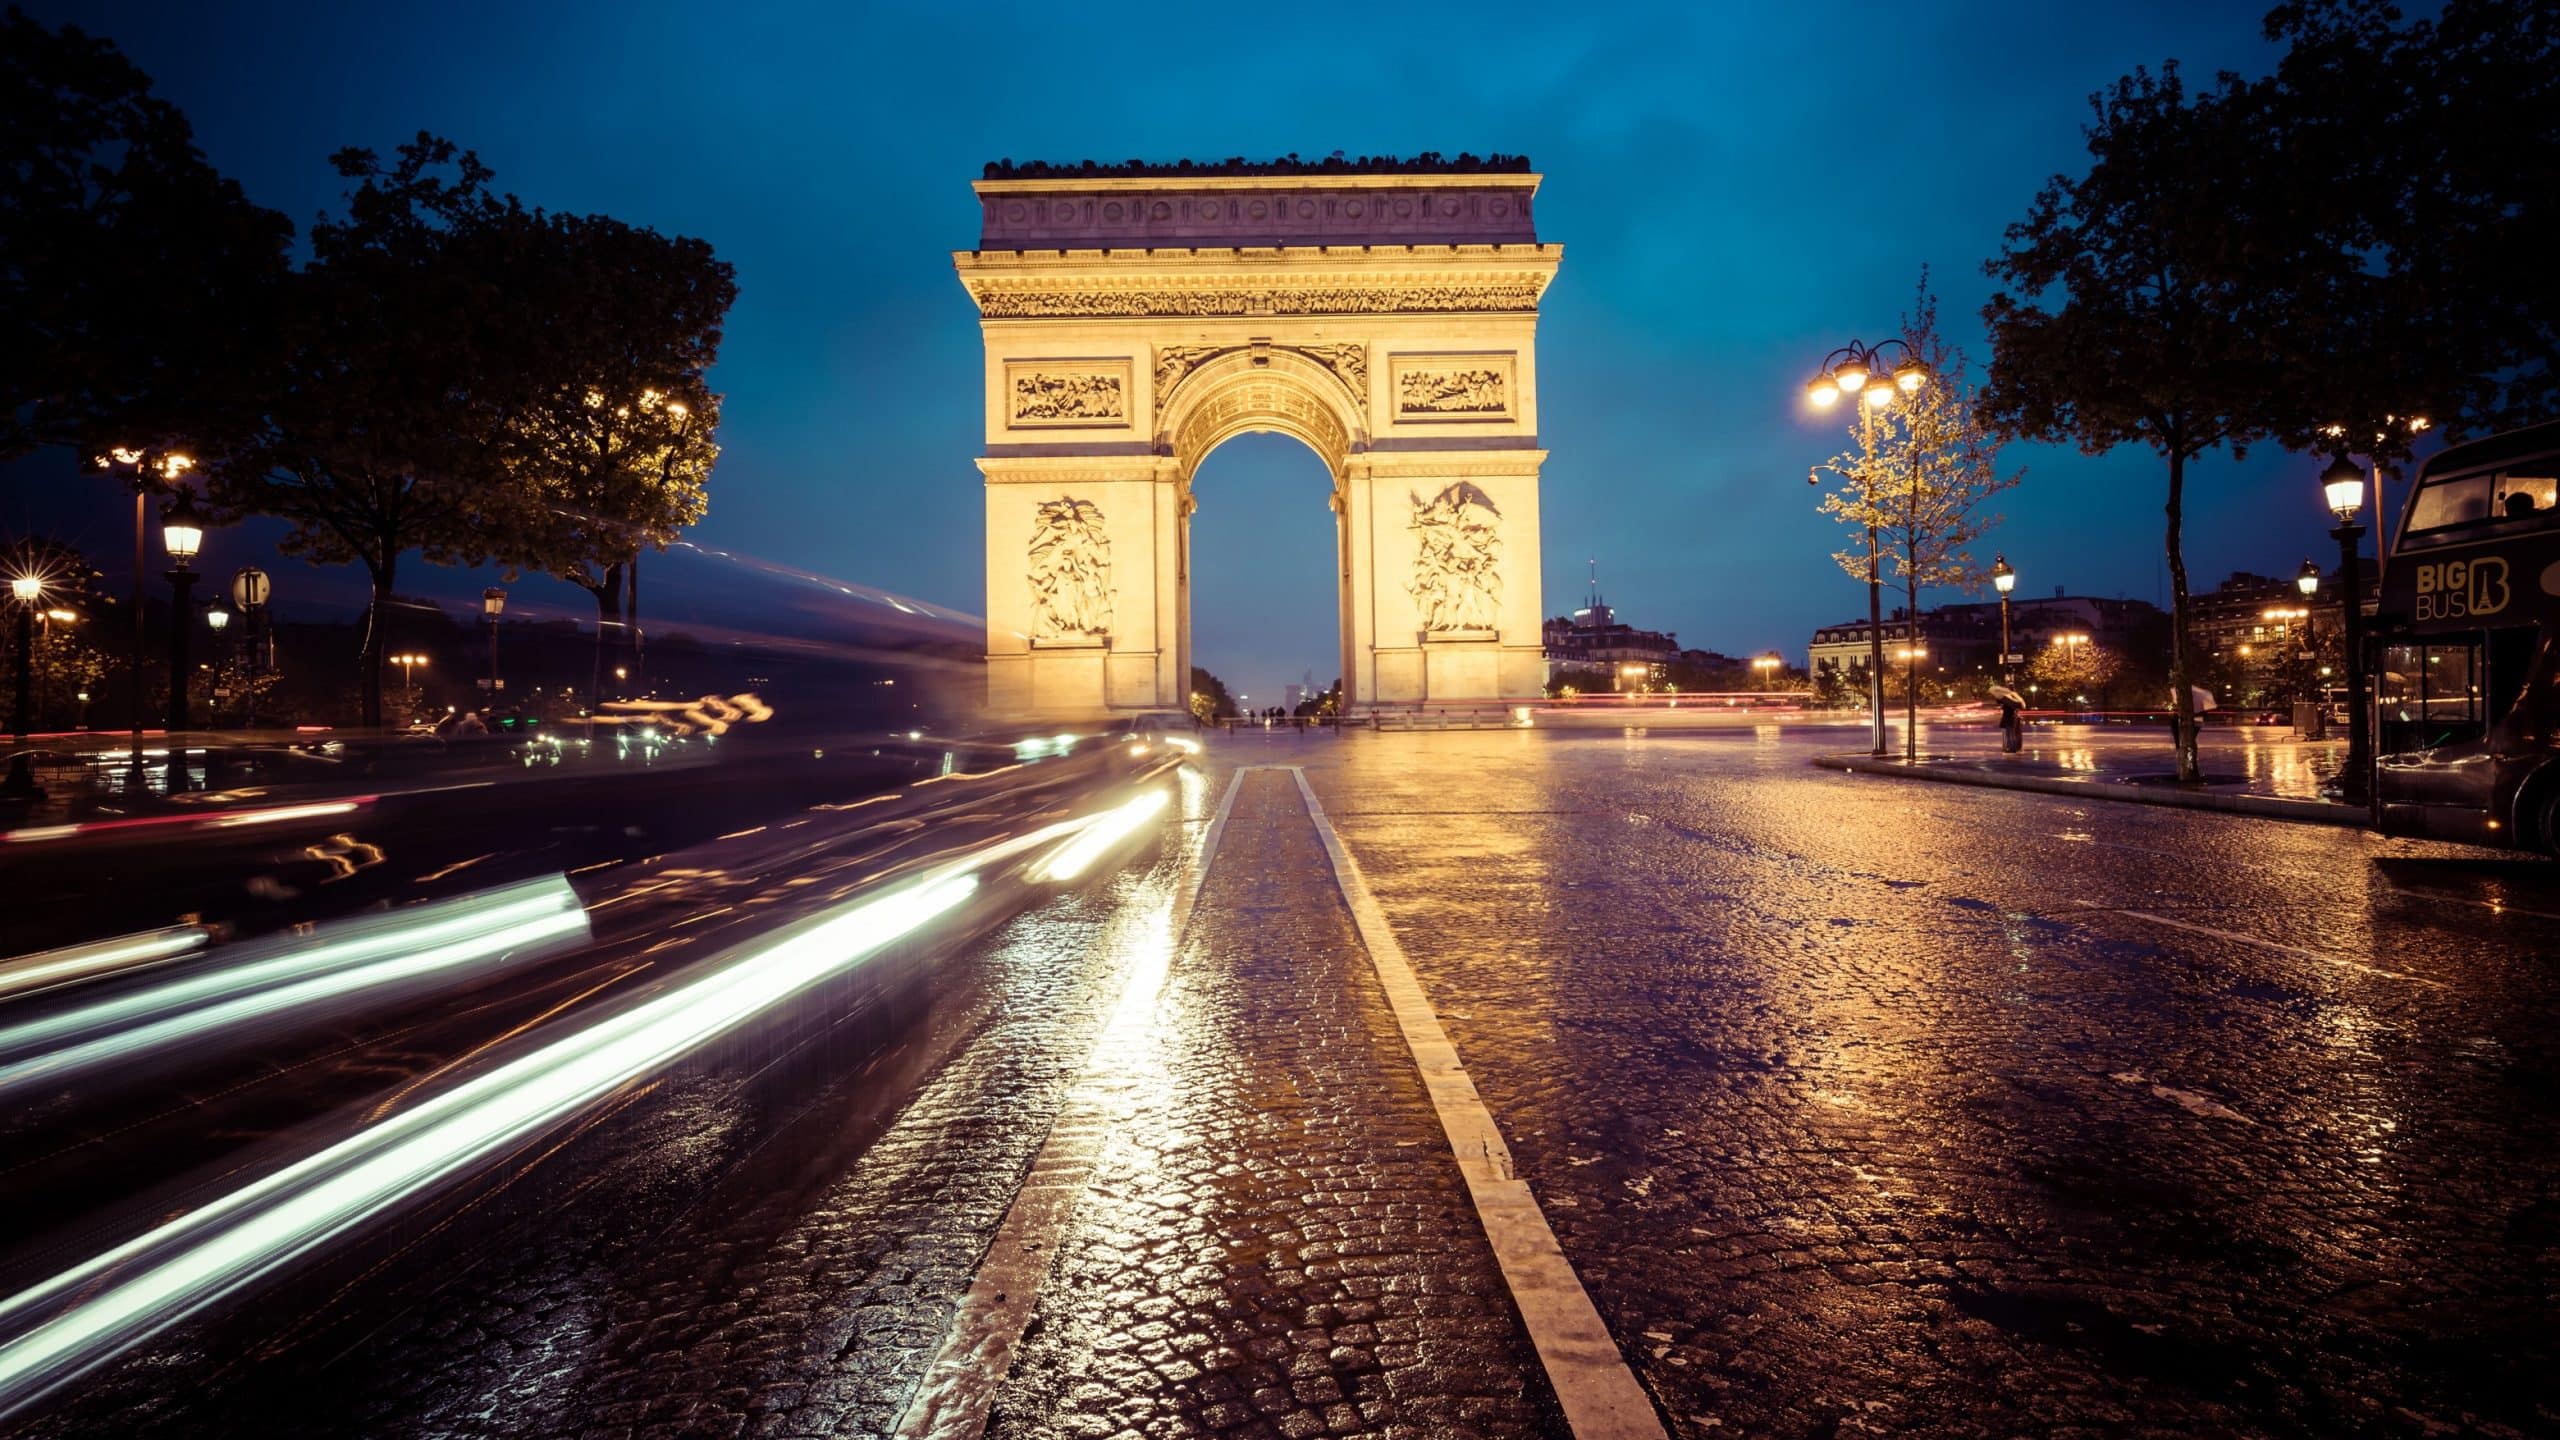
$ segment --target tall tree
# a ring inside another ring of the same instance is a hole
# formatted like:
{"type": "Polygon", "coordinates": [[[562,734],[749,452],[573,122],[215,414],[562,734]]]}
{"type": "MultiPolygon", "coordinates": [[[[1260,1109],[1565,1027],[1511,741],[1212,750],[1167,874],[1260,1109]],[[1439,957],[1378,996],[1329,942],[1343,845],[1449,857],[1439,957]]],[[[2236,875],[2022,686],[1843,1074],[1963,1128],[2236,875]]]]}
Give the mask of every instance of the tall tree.
{"type": "Polygon", "coordinates": [[[461,242],[519,212],[487,189],[492,172],[450,142],[421,133],[386,166],[373,150],[341,150],[331,161],[351,184],[343,215],[314,225],[311,260],[286,290],[284,362],[257,448],[213,471],[212,497],[224,510],[275,515],[292,525],[280,548],[320,564],[361,563],[370,577],[373,602],[360,653],[363,723],[381,724],[385,617],[403,555],[415,551],[431,563],[478,563],[491,557],[515,500],[498,482],[503,392],[495,383],[508,337],[484,251],[461,242]]]}
{"type": "Polygon", "coordinates": [[[2421,413],[2458,439],[2560,414],[2560,277],[2549,262],[2546,238],[2560,222],[2560,9],[2501,0],[2451,0],[2414,22],[2387,0],[2290,0],[2266,15],[2266,37],[2288,44],[2269,91],[2267,134],[2302,184],[2290,233],[2302,281],[2287,335],[2320,365],[2308,383],[2275,392],[2274,430],[2289,446],[2370,453],[2381,467],[2407,457],[2415,432],[2405,418],[2421,413]]]}
{"type": "Polygon", "coordinates": [[[71,27],[50,29],[11,7],[0,25],[0,275],[0,460],[46,445],[72,446],[84,459],[118,446],[219,456],[253,429],[272,332],[267,325],[293,229],[282,216],[254,205],[206,161],[180,111],[151,94],[151,81],[110,44],[71,27]]]}
{"type": "Polygon", "coordinates": [[[509,304],[522,306],[510,329],[524,341],[509,350],[502,446],[509,484],[533,504],[529,522],[514,532],[503,557],[586,588],[598,604],[598,671],[610,646],[636,643],[636,564],[644,549],[663,549],[707,510],[706,482],[716,459],[720,398],[706,382],[736,290],[733,270],[700,239],[668,237],[603,216],[514,215],[481,239],[494,255],[489,270],[505,275],[509,304]]]}
{"type": "Polygon", "coordinates": [[[2155,75],[2141,69],[2093,97],[2087,174],[2052,178],[1985,269],[2006,286],[1984,309],[1994,348],[1983,412],[2010,437],[2076,442],[2089,455],[2130,443],[2155,449],[2166,465],[2165,554],[2172,587],[2171,675],[2181,780],[2198,780],[2189,585],[2182,547],[2187,467],[2218,447],[2238,454],[2277,429],[2275,389],[2311,383],[2284,331],[2306,277],[2289,211],[2302,183],[2267,139],[2269,89],[2225,74],[2209,89],[2191,96],[2174,62],[2155,75]]]}

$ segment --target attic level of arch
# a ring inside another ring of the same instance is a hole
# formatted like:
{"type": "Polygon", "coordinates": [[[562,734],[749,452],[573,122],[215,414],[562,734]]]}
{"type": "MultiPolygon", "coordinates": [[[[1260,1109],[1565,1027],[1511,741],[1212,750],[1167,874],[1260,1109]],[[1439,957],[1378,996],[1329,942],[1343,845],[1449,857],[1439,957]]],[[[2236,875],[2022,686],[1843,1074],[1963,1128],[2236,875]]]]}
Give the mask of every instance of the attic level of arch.
{"type": "Polygon", "coordinates": [[[974,186],[981,206],[981,250],[1343,245],[1422,243],[1535,244],[1534,199],[1540,177],[1533,173],[1482,173],[1091,178],[980,181],[974,186]]]}

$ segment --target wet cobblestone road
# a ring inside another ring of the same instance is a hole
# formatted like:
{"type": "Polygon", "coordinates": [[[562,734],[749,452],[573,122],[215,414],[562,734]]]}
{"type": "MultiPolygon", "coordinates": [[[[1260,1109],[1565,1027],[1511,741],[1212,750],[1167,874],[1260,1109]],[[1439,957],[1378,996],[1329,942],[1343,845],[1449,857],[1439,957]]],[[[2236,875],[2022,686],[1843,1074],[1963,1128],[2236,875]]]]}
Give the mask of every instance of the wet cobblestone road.
{"type": "Polygon", "coordinates": [[[1838,736],[1769,730],[1648,737],[1510,732],[1215,739],[1160,847],[1015,919],[954,964],[915,1041],[838,1080],[845,1092],[747,1149],[703,1199],[652,1208],[653,1179],[712,1141],[688,1111],[653,1117],[650,1144],[361,1345],[303,1347],[260,1367],[209,1364],[181,1340],[101,1381],[43,1433],[686,1436],[891,1434],[1131,972],[1165,964],[1127,1080],[1134,1105],[1103,1137],[991,1419],[994,1436],[1562,1434],[1562,1421],[1288,772],[1248,771],[1180,944],[1164,922],[1235,765],[1301,766],[1374,892],[1575,1270],[1667,1427],[1678,1436],[2515,1435],[2560,1434],[2560,878],[2541,865],[2309,826],[1838,775],[1805,764],[1838,736]]]}
{"type": "Polygon", "coordinates": [[[1362,949],[1293,778],[1283,770],[1245,771],[1224,840],[1162,998],[1138,1116],[1109,1144],[1062,1250],[990,1433],[1104,1438],[1119,1432],[1309,1436],[1387,1431],[1519,1436],[1553,1430],[1552,1407],[1443,1135],[1362,949]]]}

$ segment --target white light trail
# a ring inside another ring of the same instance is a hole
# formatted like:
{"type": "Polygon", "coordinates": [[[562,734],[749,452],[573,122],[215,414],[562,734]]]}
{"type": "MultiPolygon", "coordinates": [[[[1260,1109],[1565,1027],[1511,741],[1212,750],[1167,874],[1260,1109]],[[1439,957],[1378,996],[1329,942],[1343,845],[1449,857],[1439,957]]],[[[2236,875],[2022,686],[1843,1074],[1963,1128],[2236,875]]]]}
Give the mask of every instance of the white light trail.
{"type": "Polygon", "coordinates": [[[94,976],[129,966],[145,965],[186,953],[206,945],[209,932],[197,925],[182,925],[81,944],[0,961],[0,998],[94,976]]]}
{"type": "Polygon", "coordinates": [[[337,1236],[393,1203],[673,1062],[712,1038],[853,965],[958,906],[978,887],[974,875],[963,873],[910,885],[746,950],[701,978],[560,1039],[125,1243],[0,1304],[0,1373],[0,1415],[16,1410],[82,1371],[337,1236]]]}
{"type": "MultiPolygon", "coordinates": [[[[902,887],[730,952],[698,977],[577,1030],[144,1233],[0,1303],[0,1417],[15,1413],[71,1379],[320,1247],[422,1190],[541,1132],[876,954],[960,906],[980,888],[977,873],[1064,838],[1065,842],[1031,869],[1035,877],[1070,878],[1165,809],[1169,797],[1160,786],[1093,816],[1051,823],[951,862],[902,887]]],[[[492,913],[486,896],[472,900],[484,920],[492,913]]]]}
{"type": "Polygon", "coordinates": [[[211,958],[226,962],[168,982],[0,1027],[0,1104],[17,1100],[28,1090],[62,1084],[78,1074],[183,1041],[202,1039],[247,1022],[272,1020],[298,1009],[512,954],[525,957],[583,943],[589,934],[585,911],[564,878],[554,877],[325,927],[319,934],[241,946],[236,962],[220,951],[211,958]]]}
{"type": "Polygon", "coordinates": [[[1150,788],[1126,803],[1087,822],[1076,836],[1034,865],[1029,873],[1034,880],[1067,880],[1075,878],[1103,854],[1159,814],[1169,801],[1166,791],[1160,788],[1150,788]]]}

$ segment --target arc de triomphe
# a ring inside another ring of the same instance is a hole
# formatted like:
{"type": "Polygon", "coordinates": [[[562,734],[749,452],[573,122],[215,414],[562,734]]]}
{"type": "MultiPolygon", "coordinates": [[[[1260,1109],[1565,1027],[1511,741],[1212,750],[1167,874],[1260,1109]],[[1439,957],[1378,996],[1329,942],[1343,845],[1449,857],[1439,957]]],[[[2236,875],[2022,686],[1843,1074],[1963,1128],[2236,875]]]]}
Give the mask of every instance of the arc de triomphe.
{"type": "Polygon", "coordinates": [[[1189,536],[1193,475],[1208,452],[1235,434],[1276,430],[1310,446],[1332,474],[1345,708],[1357,711],[1526,700],[1542,690],[1535,329],[1562,248],[1537,242],[1531,207],[1541,176],[1516,169],[1349,170],[1303,166],[1277,174],[1150,166],[1143,172],[994,167],[975,187],[982,211],[980,245],[953,258],[980,316],[984,347],[989,708],[1000,713],[1067,716],[1186,706],[1191,657],[1189,536]]]}

